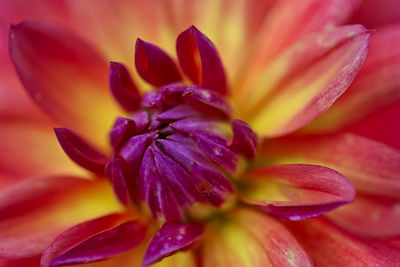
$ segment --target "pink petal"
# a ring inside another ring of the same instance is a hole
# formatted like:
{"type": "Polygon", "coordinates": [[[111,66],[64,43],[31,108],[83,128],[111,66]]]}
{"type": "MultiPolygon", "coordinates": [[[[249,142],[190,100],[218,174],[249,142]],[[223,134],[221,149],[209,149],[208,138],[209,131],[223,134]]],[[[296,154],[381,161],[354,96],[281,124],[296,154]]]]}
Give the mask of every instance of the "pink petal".
{"type": "Polygon", "coordinates": [[[192,81],[194,83],[208,89],[213,90],[223,95],[228,94],[225,74],[223,66],[216,49],[212,42],[202,33],[195,27],[191,26],[178,36],[176,46],[177,53],[182,70],[192,81]]]}
{"type": "Polygon", "coordinates": [[[104,174],[104,168],[107,161],[107,157],[98,151],[90,145],[84,140],[68,128],[56,128],[54,129],[57,139],[65,153],[70,157],[70,159],[82,167],[96,173],[100,174],[104,174]]]}
{"type": "Polygon", "coordinates": [[[355,190],[345,177],[335,171],[325,167],[314,165],[308,165],[294,164],[292,165],[280,165],[256,168],[245,174],[244,178],[249,184],[250,189],[244,193],[245,201],[276,217],[283,219],[296,220],[300,220],[321,215],[339,206],[353,201],[355,194],[355,190]]]}
{"type": "Polygon", "coordinates": [[[135,53],[135,64],[138,72],[141,77],[146,81],[156,86],[160,86],[165,85],[179,81],[182,79],[179,72],[178,68],[174,62],[166,53],[156,46],[152,44],[145,42],[138,38],[136,42],[135,53]]]}
{"type": "Polygon", "coordinates": [[[382,0],[378,2],[373,0],[363,0],[352,16],[349,20],[350,23],[359,23],[364,25],[370,28],[375,28],[389,24],[396,23],[400,23],[400,6],[398,0],[382,0]]]}
{"type": "Polygon", "coordinates": [[[257,152],[257,148],[258,138],[255,132],[251,128],[248,124],[240,120],[236,119],[232,121],[232,128],[234,136],[230,147],[234,152],[242,154],[251,159],[255,157],[257,152]]]}
{"type": "Polygon", "coordinates": [[[359,266],[396,266],[400,264],[400,254],[388,253],[388,251],[380,250],[374,247],[374,243],[369,240],[364,240],[345,232],[328,221],[320,218],[316,218],[300,222],[288,223],[289,228],[299,241],[305,246],[316,266],[354,266],[355,264],[359,266]]]}
{"type": "Polygon", "coordinates": [[[112,93],[115,98],[124,109],[128,111],[132,111],[138,109],[140,104],[141,98],[140,94],[129,73],[125,66],[123,64],[115,62],[110,62],[109,85],[112,93]]]}
{"type": "Polygon", "coordinates": [[[357,235],[372,238],[378,238],[398,236],[400,233],[400,199],[379,196],[369,195],[358,193],[355,202],[344,206],[332,212],[327,214],[330,219],[342,228],[357,235]]]}
{"type": "Polygon", "coordinates": [[[0,256],[4,258],[23,258],[40,255],[43,251],[58,234],[75,224],[100,216],[118,211],[122,208],[117,202],[107,180],[101,180],[91,181],[91,180],[67,177],[50,177],[40,179],[30,180],[5,188],[0,193],[0,256]]]}
{"type": "Polygon", "coordinates": [[[54,118],[64,125],[77,131],[85,137],[96,140],[100,145],[107,146],[105,137],[115,117],[120,111],[116,105],[110,100],[107,87],[107,65],[91,46],[75,35],[64,28],[46,22],[32,21],[26,21],[11,27],[9,40],[10,54],[19,76],[26,89],[39,106],[54,118]]]}
{"type": "Polygon", "coordinates": [[[172,255],[179,251],[185,250],[190,248],[197,243],[202,236],[204,231],[204,226],[200,224],[196,223],[188,223],[190,224],[172,222],[164,223],[152,239],[151,239],[144,257],[143,265],[147,266],[156,262],[160,261],[164,258],[168,256],[172,255]]]}
{"type": "Polygon", "coordinates": [[[76,264],[93,262],[106,259],[116,255],[120,254],[133,248],[140,244],[145,239],[146,233],[146,227],[141,223],[137,221],[129,221],[121,223],[115,223],[119,220],[119,215],[111,215],[103,217],[80,224],[69,229],[56,238],[48,248],[43,252],[41,264],[46,267],[55,266],[75,265],[76,264]]]}
{"type": "Polygon", "coordinates": [[[254,84],[246,96],[241,98],[241,104],[244,108],[240,110],[240,116],[244,116],[255,131],[266,136],[274,136],[287,134],[304,126],[330,107],[333,103],[348,87],[358,72],[366,56],[369,39],[372,33],[359,25],[352,25],[327,30],[301,39],[277,58],[264,72],[254,84]]]}
{"type": "Polygon", "coordinates": [[[351,134],[342,134],[338,135],[283,138],[268,142],[262,150],[262,155],[268,155],[268,158],[281,163],[307,163],[323,165],[334,169],[346,176],[359,191],[375,195],[395,198],[399,198],[400,192],[400,151],[384,144],[366,138],[351,134]]]}

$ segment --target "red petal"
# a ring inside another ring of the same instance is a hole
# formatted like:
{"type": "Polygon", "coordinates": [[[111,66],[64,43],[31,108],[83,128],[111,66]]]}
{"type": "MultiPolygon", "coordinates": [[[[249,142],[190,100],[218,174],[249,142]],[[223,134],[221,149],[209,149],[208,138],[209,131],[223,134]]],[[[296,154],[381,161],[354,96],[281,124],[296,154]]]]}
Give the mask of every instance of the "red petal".
{"type": "Polygon", "coordinates": [[[300,220],[321,215],[339,206],[353,201],[355,194],[355,190],[345,177],[335,171],[325,167],[314,165],[308,165],[295,164],[291,165],[280,165],[256,168],[243,176],[250,188],[244,193],[246,202],[253,205],[270,214],[281,219],[300,220]]]}
{"type": "Polygon", "coordinates": [[[369,28],[374,28],[385,25],[400,22],[400,6],[398,0],[382,0],[378,1],[372,0],[363,0],[352,16],[349,20],[350,23],[359,23],[364,25],[369,28]]]}
{"type": "Polygon", "coordinates": [[[351,235],[342,230],[326,220],[320,218],[316,218],[300,222],[288,223],[289,228],[296,237],[305,247],[310,254],[316,266],[354,266],[356,263],[356,266],[398,266],[400,263],[399,253],[395,254],[390,254],[386,251],[379,250],[373,247],[373,243],[369,240],[364,240],[351,235]]]}
{"type": "Polygon", "coordinates": [[[23,258],[38,255],[45,249],[56,236],[66,229],[80,222],[100,216],[118,211],[122,209],[116,200],[108,182],[104,180],[96,180],[96,182],[84,179],[65,177],[50,177],[41,179],[29,180],[3,189],[0,193],[0,214],[1,219],[0,228],[0,256],[6,258],[23,258]]]}
{"type": "Polygon", "coordinates": [[[116,255],[120,254],[137,246],[144,240],[146,233],[146,227],[137,221],[129,221],[121,223],[121,216],[117,215],[109,215],[80,224],[69,229],[56,238],[48,248],[43,252],[41,265],[45,267],[54,266],[74,265],[76,264],[93,262],[106,259],[116,255]]]}
{"type": "Polygon", "coordinates": [[[146,252],[144,258],[143,265],[146,266],[162,260],[162,259],[166,257],[174,254],[179,251],[186,250],[190,248],[197,243],[202,236],[204,231],[204,226],[200,224],[194,223],[186,224],[182,223],[168,222],[163,224],[156,234],[154,235],[149,244],[146,252]]]}
{"type": "Polygon", "coordinates": [[[182,79],[178,69],[174,62],[166,53],[156,46],[147,42],[142,41],[141,39],[137,39],[136,43],[135,52],[135,64],[138,72],[141,77],[147,82],[156,86],[160,86],[165,85],[179,81],[182,79]]]}
{"type": "Polygon", "coordinates": [[[191,26],[178,36],[176,46],[177,53],[182,70],[192,81],[194,83],[208,89],[214,90],[223,95],[228,94],[225,74],[223,66],[216,49],[212,42],[202,33],[195,27],[191,26]]]}
{"type": "Polygon", "coordinates": [[[128,111],[133,111],[139,108],[140,100],[141,102],[141,97],[139,92],[130,75],[128,71],[123,64],[115,62],[110,62],[109,84],[112,92],[115,98],[124,109],[128,111]]]}
{"type": "Polygon", "coordinates": [[[335,169],[347,177],[359,191],[371,194],[396,198],[398,199],[400,195],[400,151],[384,144],[373,141],[369,139],[351,134],[342,134],[340,135],[299,137],[285,138],[267,142],[263,149],[263,155],[280,163],[307,163],[323,165],[335,169]]]}
{"type": "Polygon", "coordinates": [[[78,131],[79,133],[97,141],[102,145],[106,144],[106,135],[115,117],[120,111],[110,99],[107,87],[107,65],[91,46],[74,34],[59,26],[40,21],[26,21],[11,27],[9,43],[11,57],[19,75],[27,91],[42,108],[64,125],[78,131]]]}
{"type": "Polygon", "coordinates": [[[84,140],[77,135],[72,131],[67,128],[55,128],[54,130],[59,143],[66,154],[76,163],[82,167],[99,174],[104,174],[104,168],[108,158],[91,146],[84,140]]]}

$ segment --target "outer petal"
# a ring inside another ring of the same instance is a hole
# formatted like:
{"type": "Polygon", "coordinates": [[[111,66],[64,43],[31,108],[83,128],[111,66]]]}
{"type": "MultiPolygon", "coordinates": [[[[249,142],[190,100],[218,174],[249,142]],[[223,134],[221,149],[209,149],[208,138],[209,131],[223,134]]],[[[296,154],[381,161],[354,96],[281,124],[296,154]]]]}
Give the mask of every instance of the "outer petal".
{"type": "Polygon", "coordinates": [[[325,167],[314,165],[291,164],[293,165],[280,165],[263,167],[254,169],[243,176],[246,181],[246,185],[250,187],[247,192],[245,191],[245,201],[258,207],[262,210],[272,215],[282,219],[299,220],[317,216],[327,212],[339,206],[353,201],[355,194],[355,190],[345,177],[335,171],[325,167]]]}
{"type": "MultiPolygon", "coordinates": [[[[368,52],[368,56],[362,68],[352,84],[348,89],[332,106],[329,110],[307,127],[308,131],[312,131],[325,132],[337,130],[342,128],[363,118],[367,115],[373,113],[376,109],[400,100],[400,48],[392,44],[400,42],[400,24],[379,29],[372,37],[368,52]]],[[[371,122],[371,129],[378,128],[375,122],[371,122]]],[[[391,118],[394,129],[396,122],[395,118],[391,118]]],[[[358,125],[354,125],[352,129],[356,130],[358,125]]],[[[380,131],[381,136],[385,135],[384,131],[380,131]]]]}
{"type": "Polygon", "coordinates": [[[318,266],[396,266],[400,264],[400,254],[393,251],[389,254],[388,252],[374,248],[372,242],[368,240],[362,240],[345,232],[326,220],[317,218],[301,222],[290,223],[289,228],[305,247],[310,254],[314,262],[318,266]]]}
{"type": "Polygon", "coordinates": [[[146,227],[137,221],[123,221],[119,214],[114,214],[89,221],[75,226],[69,229],[56,238],[48,248],[44,252],[42,256],[41,265],[45,267],[52,266],[75,265],[75,264],[92,262],[106,259],[113,256],[120,254],[137,246],[144,240],[146,233],[146,227]]]}
{"type": "Polygon", "coordinates": [[[338,171],[347,177],[359,191],[372,194],[396,198],[400,198],[400,151],[383,144],[358,136],[351,134],[340,134],[342,135],[324,136],[296,137],[279,139],[266,143],[263,149],[262,154],[275,163],[304,163],[317,164],[327,166],[338,171]]]}
{"type": "Polygon", "coordinates": [[[59,233],[73,225],[80,222],[109,213],[115,212],[121,209],[113,194],[112,190],[108,183],[104,180],[95,182],[83,179],[64,177],[52,177],[27,181],[9,187],[1,191],[0,198],[1,207],[0,208],[1,219],[0,226],[0,256],[6,258],[23,258],[38,255],[42,252],[59,233]]]}
{"type": "Polygon", "coordinates": [[[242,97],[240,105],[244,107],[239,115],[246,121],[260,134],[267,136],[274,136],[286,134],[303,126],[325,111],[349,86],[360,68],[365,58],[371,32],[359,25],[353,25],[327,30],[321,33],[306,37],[287,50],[265,70],[246,97],[242,97]]]}
{"type": "Polygon", "coordinates": [[[362,194],[363,193],[358,193],[354,203],[346,205],[332,212],[327,214],[330,219],[342,228],[358,235],[377,238],[398,236],[400,233],[400,200],[386,197],[362,194]]]}
{"type": "Polygon", "coordinates": [[[252,210],[242,208],[235,211],[232,219],[216,222],[209,227],[204,238],[201,254],[203,266],[207,267],[218,266],[222,267],[235,266],[239,267],[268,266],[311,266],[313,265],[306,253],[296,240],[287,229],[277,221],[268,216],[252,210]]]}
{"type": "Polygon", "coordinates": [[[77,36],[63,28],[49,23],[34,21],[26,21],[11,27],[9,44],[11,56],[20,78],[28,92],[43,109],[63,124],[76,130],[87,137],[97,140],[103,146],[107,140],[106,134],[119,110],[110,98],[107,88],[107,65],[97,53],[86,43],[77,36]]]}
{"type": "Polygon", "coordinates": [[[14,183],[18,181],[22,178],[28,178],[39,177],[45,175],[68,174],[72,175],[85,174],[87,173],[68,159],[58,145],[52,129],[48,123],[35,120],[31,118],[21,118],[13,116],[6,116],[0,115],[0,173],[0,187],[10,183],[14,183]]]}
{"type": "Polygon", "coordinates": [[[195,27],[191,26],[178,36],[176,45],[177,53],[181,67],[184,73],[191,79],[193,83],[200,85],[205,88],[213,90],[223,95],[227,94],[227,84],[224,69],[214,44],[202,33],[195,27]]]}
{"type": "Polygon", "coordinates": [[[359,23],[365,25],[366,27],[373,28],[393,23],[400,23],[400,6],[398,0],[383,0],[379,1],[369,0],[363,0],[361,5],[357,8],[352,16],[349,20],[350,23],[359,23]]]}

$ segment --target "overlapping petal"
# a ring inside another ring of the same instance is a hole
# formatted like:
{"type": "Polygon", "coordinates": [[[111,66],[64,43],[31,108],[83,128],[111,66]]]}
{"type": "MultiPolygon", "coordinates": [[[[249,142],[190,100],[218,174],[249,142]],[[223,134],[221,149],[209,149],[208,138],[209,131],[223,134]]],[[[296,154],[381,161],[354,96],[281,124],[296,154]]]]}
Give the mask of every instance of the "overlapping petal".
{"type": "Polygon", "coordinates": [[[400,22],[400,6],[397,0],[383,0],[379,1],[369,0],[363,0],[349,19],[349,23],[360,23],[370,28],[375,28],[387,25],[387,24],[398,23],[400,22]]]}
{"type": "Polygon", "coordinates": [[[246,267],[259,266],[314,266],[306,253],[301,246],[288,230],[284,226],[274,219],[268,216],[249,209],[242,208],[235,211],[231,218],[223,218],[222,221],[216,221],[208,227],[205,235],[201,252],[202,262],[204,267],[219,266],[223,267],[234,266],[246,267]]]}
{"type": "Polygon", "coordinates": [[[317,216],[327,212],[339,206],[353,201],[355,193],[354,189],[347,179],[339,173],[331,169],[325,167],[314,165],[291,164],[287,165],[279,165],[256,168],[245,174],[243,178],[248,188],[244,193],[244,197],[245,202],[254,205],[263,211],[281,219],[299,220],[317,216]]]}
{"type": "Polygon", "coordinates": [[[371,32],[360,25],[355,25],[336,28],[308,36],[300,40],[283,53],[261,74],[259,79],[253,84],[251,92],[241,98],[237,105],[245,107],[240,109],[238,116],[245,120],[260,134],[271,137],[285,134],[298,129],[312,120],[332,105],[335,100],[346,90],[359,70],[365,58],[371,32]]]}
{"type": "Polygon", "coordinates": [[[110,213],[119,211],[121,208],[115,198],[111,189],[106,181],[92,181],[80,178],[64,177],[51,177],[39,179],[30,180],[8,187],[2,191],[0,196],[1,200],[0,247],[0,255],[5,258],[23,258],[38,255],[47,247],[56,236],[66,229],[80,222],[110,213]]]}
{"type": "Polygon", "coordinates": [[[19,76],[26,89],[39,106],[65,126],[70,127],[86,137],[96,141],[104,147],[107,140],[106,134],[112,124],[113,119],[121,112],[111,100],[107,89],[107,65],[91,46],[71,32],[60,26],[44,22],[34,21],[26,21],[11,27],[10,32],[10,54],[19,76]]]}

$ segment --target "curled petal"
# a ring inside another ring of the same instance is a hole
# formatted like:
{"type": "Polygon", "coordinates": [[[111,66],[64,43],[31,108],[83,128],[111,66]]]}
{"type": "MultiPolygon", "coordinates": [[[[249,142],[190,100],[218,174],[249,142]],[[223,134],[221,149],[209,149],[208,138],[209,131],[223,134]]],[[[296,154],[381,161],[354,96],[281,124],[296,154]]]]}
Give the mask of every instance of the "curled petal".
{"type": "Polygon", "coordinates": [[[121,149],[120,148],[119,154],[124,161],[126,161],[132,174],[136,175],[139,169],[140,163],[141,161],[146,148],[149,143],[151,138],[152,138],[152,134],[150,133],[145,133],[147,134],[138,135],[131,137],[124,145],[121,149]]]}
{"type": "Polygon", "coordinates": [[[195,86],[190,86],[183,92],[182,96],[186,104],[195,109],[206,114],[220,118],[226,119],[230,117],[231,113],[231,109],[228,103],[219,95],[209,90],[195,86]]]}
{"type": "Polygon", "coordinates": [[[68,128],[55,128],[54,130],[58,141],[66,154],[76,163],[82,167],[91,171],[99,174],[103,174],[105,165],[107,161],[106,156],[101,153],[91,146],[84,140],[68,128]]]}
{"type": "Polygon", "coordinates": [[[141,39],[137,39],[135,49],[135,62],[136,68],[140,76],[146,81],[156,86],[160,86],[165,85],[176,82],[181,80],[181,76],[177,67],[173,60],[169,57],[166,53],[156,46],[147,42],[142,41],[141,39]]]}
{"type": "Polygon", "coordinates": [[[192,117],[199,114],[199,113],[188,106],[186,105],[179,105],[177,106],[172,108],[168,110],[157,115],[156,119],[162,122],[169,122],[178,120],[183,119],[187,117],[192,117]]]}
{"type": "Polygon", "coordinates": [[[75,130],[84,137],[96,140],[99,145],[106,147],[106,141],[105,137],[114,119],[121,111],[110,99],[107,86],[107,65],[91,46],[65,28],[46,22],[35,21],[31,20],[11,26],[9,42],[11,57],[18,74],[25,88],[37,104],[60,123],[75,130]]]}
{"type": "Polygon", "coordinates": [[[218,130],[219,127],[217,122],[209,119],[200,118],[196,118],[190,117],[192,118],[188,118],[177,121],[170,124],[170,127],[179,132],[183,134],[189,135],[192,133],[200,131],[209,131],[218,130]]]}
{"type": "Polygon", "coordinates": [[[133,120],[121,117],[117,117],[117,118],[114,124],[113,128],[110,133],[110,142],[114,149],[118,149],[122,143],[124,143],[129,137],[133,136],[136,131],[136,124],[133,120]]]}
{"type": "Polygon", "coordinates": [[[327,212],[339,206],[353,201],[355,194],[355,190],[345,177],[335,171],[325,167],[314,165],[308,165],[295,164],[291,165],[280,165],[257,168],[244,175],[244,179],[249,183],[249,187],[248,191],[244,193],[245,201],[258,207],[262,210],[274,216],[282,219],[299,220],[317,216],[327,212]]]}
{"type": "Polygon", "coordinates": [[[149,125],[150,121],[149,114],[144,110],[139,110],[141,111],[134,112],[132,116],[133,121],[134,120],[136,127],[136,131],[139,133],[143,132],[149,125]]]}
{"type": "Polygon", "coordinates": [[[0,222],[0,256],[3,258],[23,258],[40,255],[56,236],[68,228],[78,223],[111,213],[117,212],[121,210],[121,206],[116,200],[108,182],[104,179],[92,181],[91,180],[68,177],[49,177],[32,180],[28,180],[18,184],[7,187],[0,192],[0,222]]]}
{"type": "Polygon", "coordinates": [[[117,155],[113,155],[107,164],[106,168],[106,172],[110,179],[112,183],[114,191],[116,195],[121,202],[126,205],[130,203],[131,197],[130,190],[133,190],[134,186],[133,181],[128,181],[129,177],[125,174],[128,173],[124,167],[124,162],[117,155]]]}
{"type": "Polygon", "coordinates": [[[237,156],[228,148],[226,139],[218,135],[208,132],[192,132],[192,138],[196,143],[203,151],[207,156],[220,166],[229,170],[234,171],[236,167],[237,160],[237,156]]]}
{"type": "Polygon", "coordinates": [[[136,86],[133,82],[130,76],[128,71],[123,64],[115,62],[110,62],[109,83],[110,88],[112,93],[114,97],[124,109],[128,111],[132,111],[138,109],[141,99],[140,94],[136,86]]]}
{"type": "Polygon", "coordinates": [[[240,120],[236,119],[232,121],[232,128],[234,136],[230,147],[234,152],[242,154],[251,159],[255,157],[257,150],[258,137],[248,124],[240,120]]]}
{"type": "Polygon", "coordinates": [[[172,85],[168,85],[161,88],[162,98],[163,102],[168,105],[175,106],[179,104],[183,103],[183,101],[181,97],[182,94],[186,88],[185,86],[177,84],[170,84],[172,85]]]}
{"type": "Polygon", "coordinates": [[[178,58],[183,71],[194,83],[211,90],[213,90],[223,95],[228,94],[225,74],[223,66],[216,49],[212,42],[202,33],[195,27],[191,26],[178,36],[176,46],[178,58]]]}
{"type": "Polygon", "coordinates": [[[309,267],[313,266],[312,262],[303,248],[293,235],[278,221],[268,216],[257,211],[243,208],[239,208],[234,210],[224,223],[214,222],[207,226],[207,230],[204,236],[201,251],[202,266],[209,267],[218,266],[222,267],[237,266],[249,267],[258,266],[280,266],[285,267],[300,266],[309,267]]]}
{"type": "Polygon", "coordinates": [[[138,221],[133,221],[121,222],[121,215],[115,214],[88,221],[73,227],[64,232],[56,238],[48,248],[43,253],[41,262],[42,266],[47,267],[71,265],[93,262],[106,259],[116,255],[120,254],[137,246],[145,239],[146,231],[146,227],[138,221]]]}
{"type": "Polygon", "coordinates": [[[168,222],[164,223],[152,239],[151,239],[144,257],[143,265],[146,266],[162,260],[162,259],[166,257],[174,254],[179,251],[186,250],[190,248],[196,244],[202,236],[204,231],[204,226],[200,224],[196,223],[184,223],[168,222]]]}

